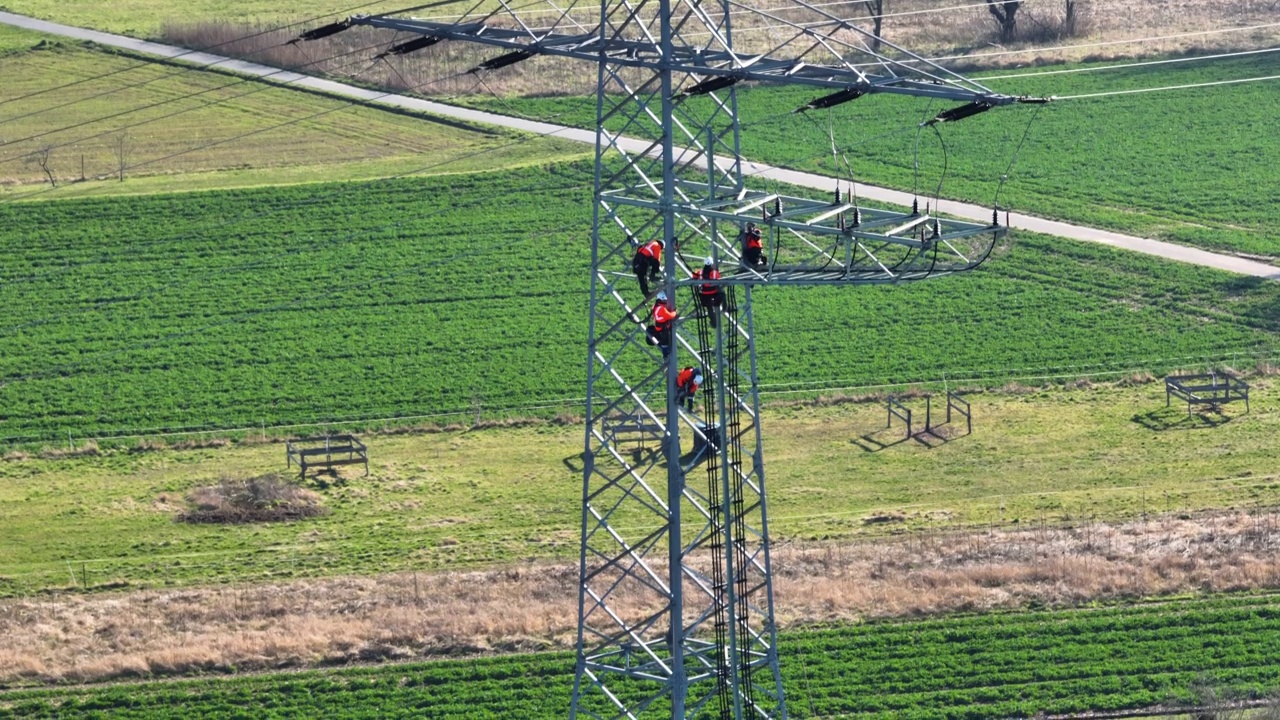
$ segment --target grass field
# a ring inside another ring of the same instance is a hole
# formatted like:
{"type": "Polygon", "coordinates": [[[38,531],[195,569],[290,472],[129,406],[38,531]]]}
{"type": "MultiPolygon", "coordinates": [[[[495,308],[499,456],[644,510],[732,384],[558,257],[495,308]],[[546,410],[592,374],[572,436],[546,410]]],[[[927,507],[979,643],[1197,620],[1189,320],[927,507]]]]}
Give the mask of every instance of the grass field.
{"type": "Polygon", "coordinates": [[[27,33],[4,32],[0,37],[0,51],[47,42],[42,47],[0,56],[0,70],[8,79],[0,88],[0,201],[28,197],[42,200],[95,195],[138,194],[336,180],[361,180],[412,173],[459,173],[585,157],[590,149],[563,141],[526,136],[507,131],[347,104],[343,101],[214,72],[195,70],[27,33]],[[62,186],[51,192],[35,154],[44,147],[52,147],[49,168],[62,186]],[[125,182],[118,182],[120,141],[124,140],[125,182]]]}
{"type": "MultiPolygon", "coordinates": [[[[1079,611],[1001,614],[787,632],[778,639],[783,679],[791,716],[802,718],[837,717],[935,719],[1020,717],[1196,703],[1210,690],[1226,697],[1263,698],[1280,686],[1280,669],[1274,665],[1271,649],[1280,641],[1280,619],[1271,596],[1230,597],[1079,611]]],[[[0,718],[92,717],[167,718],[189,717],[472,718],[563,718],[572,686],[573,656],[560,653],[235,678],[0,694],[0,718]]],[[[624,698],[635,690],[622,686],[624,698]]]]}
{"type": "MultiPolygon", "coordinates": [[[[326,422],[561,403],[580,397],[585,318],[581,314],[588,264],[589,168],[580,164],[435,178],[0,206],[0,249],[8,259],[0,274],[0,302],[7,310],[0,332],[0,440],[44,442],[89,435],[326,422]]],[[[998,383],[1010,375],[1187,365],[1200,356],[1252,365],[1251,353],[1271,353],[1276,348],[1280,285],[1075,243],[1025,235],[977,273],[913,286],[760,292],[757,317],[763,384],[772,391],[979,377],[998,383]]]]}
{"type": "MultiPolygon", "coordinates": [[[[76,583],[98,588],[180,585],[499,564],[530,557],[572,558],[578,550],[581,432],[578,427],[542,427],[371,437],[372,477],[349,473],[347,482],[313,481],[332,513],[300,523],[224,527],[175,523],[188,491],[224,475],[245,476],[284,469],[280,443],[209,449],[111,453],[101,457],[0,461],[0,559],[0,595],[14,595],[76,583]]],[[[1250,415],[1234,408],[1218,428],[1196,427],[1180,408],[1164,409],[1162,386],[1044,392],[1027,395],[974,395],[975,433],[931,449],[915,442],[896,444],[902,429],[884,430],[884,407],[876,404],[774,408],[764,416],[772,530],[779,541],[852,537],[990,523],[1016,527],[1073,520],[1134,518],[1149,512],[1273,506],[1280,497],[1279,406],[1268,380],[1256,394],[1250,415]]]]}
{"type": "MultiPolygon", "coordinates": [[[[920,194],[931,197],[944,177],[942,196],[991,205],[999,182],[1029,126],[1031,130],[999,202],[1015,210],[1204,247],[1280,258],[1280,248],[1269,229],[1280,223],[1280,208],[1261,197],[1259,189],[1273,183],[1280,147],[1264,140],[1270,120],[1280,109],[1274,82],[1224,86],[1180,92],[1062,101],[1039,110],[1031,106],[997,110],[940,129],[948,147],[948,172],[943,176],[943,152],[932,130],[920,137],[920,194]]],[[[909,190],[916,186],[914,126],[931,110],[930,117],[944,107],[921,100],[881,96],[859,99],[828,112],[789,113],[822,93],[804,89],[751,88],[739,93],[743,155],[755,160],[847,177],[843,163],[833,163],[830,134],[847,154],[857,180],[909,190]]],[[[1144,68],[988,81],[994,90],[1019,95],[1072,95],[1273,75],[1274,56],[1263,55],[1144,68]]],[[[558,122],[590,127],[594,122],[594,99],[554,98],[477,98],[468,102],[499,112],[517,110],[534,117],[558,116],[558,122]]],[[[1050,66],[1041,70],[1078,70],[1098,65],[1050,66]]]]}

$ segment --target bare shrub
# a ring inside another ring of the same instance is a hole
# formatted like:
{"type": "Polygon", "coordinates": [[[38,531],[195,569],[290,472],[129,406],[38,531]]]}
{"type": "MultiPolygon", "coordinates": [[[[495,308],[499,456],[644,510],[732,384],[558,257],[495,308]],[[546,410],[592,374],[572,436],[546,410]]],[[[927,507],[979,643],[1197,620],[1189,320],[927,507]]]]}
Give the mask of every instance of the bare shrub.
{"type": "Polygon", "coordinates": [[[244,479],[223,477],[217,485],[198,488],[187,497],[191,508],[179,515],[181,521],[193,523],[238,523],[294,520],[321,515],[327,511],[321,504],[321,497],[315,492],[292,483],[276,473],[244,479]]]}
{"type": "Polygon", "coordinates": [[[53,170],[51,166],[54,150],[56,149],[54,145],[44,145],[28,156],[28,162],[37,165],[45,176],[52,187],[56,188],[58,184],[53,170]]]}

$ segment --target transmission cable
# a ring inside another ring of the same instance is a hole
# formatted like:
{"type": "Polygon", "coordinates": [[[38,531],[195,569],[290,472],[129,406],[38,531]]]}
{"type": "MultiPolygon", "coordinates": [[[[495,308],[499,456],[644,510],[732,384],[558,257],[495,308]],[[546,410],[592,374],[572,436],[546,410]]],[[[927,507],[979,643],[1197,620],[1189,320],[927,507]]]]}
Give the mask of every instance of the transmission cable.
{"type": "MultiPolygon", "coordinates": [[[[537,139],[554,135],[568,128],[555,128],[541,133],[526,133],[507,143],[476,151],[457,157],[444,160],[388,177],[374,179],[358,185],[343,184],[340,190],[332,195],[337,195],[362,190],[376,184],[416,174],[442,166],[476,157],[493,152],[505,149],[537,139]]],[[[269,213],[292,207],[298,207],[337,199],[334,197],[329,197],[278,206],[269,211],[240,219],[237,223],[257,218],[269,213]]],[[[149,243],[154,244],[191,237],[196,234],[194,231],[174,238],[169,238],[149,243]]],[[[53,320],[52,319],[5,328],[7,330],[17,328],[27,327],[33,324],[42,324],[53,320]]],[[[441,81],[443,79],[436,79],[422,83],[419,87],[441,81]]],[[[219,224],[226,226],[225,220],[218,220],[219,224]]],[[[347,108],[341,107],[325,112],[330,112],[347,108]]],[[[200,148],[194,148],[182,152],[190,152],[200,148]]],[[[48,192],[52,189],[46,189],[38,192],[48,192]]],[[[571,186],[563,189],[570,189],[577,186],[571,186]]],[[[37,193],[28,193],[25,197],[37,193]]],[[[295,120],[285,124],[299,121],[295,120]]],[[[232,139],[221,141],[226,142],[232,139]]]]}
{"type": "Polygon", "coordinates": [[[1125,90],[1121,90],[1053,97],[1055,101],[1108,97],[1169,91],[1233,85],[1266,81],[1280,80],[1280,75],[1266,76],[1168,86],[1125,90]]]}
{"type": "MultiPolygon", "coordinates": [[[[202,53],[226,45],[241,42],[275,32],[302,25],[308,25],[330,16],[345,14],[379,4],[385,4],[380,0],[350,7],[278,26],[263,29],[252,33],[198,49],[189,49],[174,56],[164,56],[164,60],[176,60],[192,54],[202,53]]],[[[24,100],[44,94],[138,69],[155,65],[157,61],[145,61],[127,68],[119,69],[85,78],[61,85],[43,89],[19,96],[0,100],[0,106],[10,103],[24,100]]],[[[379,17],[420,9],[458,3],[465,0],[441,0],[437,2],[378,14],[379,17]]],[[[281,46],[277,45],[255,51],[244,57],[281,46]]],[[[187,70],[205,69],[213,65],[189,67],[187,70]]],[[[225,58],[232,61],[237,58],[225,58]]]]}
{"type": "MultiPolygon", "coordinates": [[[[344,185],[341,194],[359,191],[380,183],[405,177],[508,148],[548,136],[561,131],[557,129],[537,134],[525,134],[510,142],[430,164],[392,176],[377,179],[355,186],[344,185]]],[[[119,297],[108,301],[101,301],[95,306],[2,328],[0,332],[23,329],[56,321],[66,317],[96,310],[108,304],[120,302],[119,297]]],[[[222,269],[218,272],[233,272],[252,268],[258,265],[285,257],[315,250],[314,246],[284,252],[271,257],[232,267],[222,269]]],[[[132,302],[190,281],[182,281],[157,288],[123,299],[127,302],[132,302]]],[[[574,189],[582,187],[581,183],[568,186],[545,188],[549,190],[574,189]]],[[[531,188],[539,187],[543,181],[537,181],[531,188]]],[[[286,205],[282,208],[275,208],[272,212],[290,207],[286,205]]],[[[219,224],[225,227],[227,222],[220,220],[219,224]]],[[[194,231],[184,236],[190,237],[196,234],[194,231]]],[[[330,201],[336,198],[326,198],[330,201]]]]}
{"type": "MultiPolygon", "coordinates": [[[[183,155],[311,120],[384,98],[395,93],[385,93],[371,98],[360,100],[337,100],[339,106],[281,123],[172,153],[162,157],[156,158],[126,166],[124,170],[132,170],[183,155]]],[[[53,147],[62,147],[130,129],[153,122],[238,99],[277,87],[271,84],[267,84],[262,87],[236,96],[179,111],[82,138],[53,147]]],[[[54,191],[58,187],[50,187],[42,190],[6,197],[0,204],[15,202],[31,197],[54,191]]],[[[300,82],[304,80],[315,80],[315,76],[302,76],[289,82],[300,82]]],[[[95,180],[101,180],[115,173],[95,175],[95,180]]],[[[21,157],[29,157],[39,152],[37,151],[21,157]]],[[[73,183],[62,187],[75,187],[73,183]]],[[[10,160],[0,160],[1,164],[10,160]]]]}
{"type": "MultiPolygon", "coordinates": [[[[1276,28],[1280,28],[1280,23],[1268,23],[1253,26],[1226,28],[1120,40],[1045,47],[1032,47],[1014,50],[1008,50],[985,53],[975,53],[927,58],[923,60],[931,62],[990,58],[1031,53],[1065,51],[1130,44],[1135,44],[1202,36],[1276,28]]],[[[857,63],[852,67],[869,67],[879,65],[879,63],[857,63]]],[[[904,64],[919,62],[913,58],[899,61],[904,64]]]]}
{"type": "Polygon", "coordinates": [[[1157,66],[1182,63],[1222,59],[1280,52],[1280,46],[1263,49],[1157,60],[1056,70],[1038,71],[990,76],[980,76],[982,81],[1013,79],[1057,75],[1084,73],[1157,66]]]}
{"type": "MultiPolygon", "coordinates": [[[[172,104],[259,80],[265,80],[281,73],[293,72],[300,76],[296,79],[266,84],[248,92],[130,124],[104,132],[51,146],[45,149],[56,149],[76,144],[108,134],[120,132],[153,122],[238,99],[276,87],[315,78],[292,70],[282,68],[266,74],[241,76],[225,84],[179,95],[163,100],[68,125],[21,138],[0,143],[1,148],[78,128],[172,104]]],[[[378,43],[344,52],[315,62],[325,62],[369,51],[385,43],[378,43]]],[[[41,151],[33,152],[0,160],[0,164],[33,157],[41,151]]],[[[359,62],[358,58],[347,64],[359,62]]]]}

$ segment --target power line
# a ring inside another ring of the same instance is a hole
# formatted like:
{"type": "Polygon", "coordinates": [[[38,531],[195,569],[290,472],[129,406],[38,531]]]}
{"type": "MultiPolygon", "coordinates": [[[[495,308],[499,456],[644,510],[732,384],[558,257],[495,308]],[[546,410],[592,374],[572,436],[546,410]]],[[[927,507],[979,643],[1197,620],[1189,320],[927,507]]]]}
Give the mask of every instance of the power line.
{"type": "MultiPolygon", "coordinates": [[[[975,53],[927,58],[928,62],[981,59],[1033,53],[1065,51],[1122,45],[1143,43],[1202,36],[1276,28],[1280,28],[1280,23],[1268,23],[1254,26],[1215,29],[1158,36],[1047,47],[1034,47],[985,53],[975,53]]],[[[853,67],[868,67],[880,65],[879,63],[860,63],[853,67]]],[[[898,61],[904,64],[918,62],[918,60],[909,59],[898,61]]]]}
{"type": "MultiPolygon", "coordinates": [[[[95,94],[77,98],[64,103],[43,108],[23,114],[0,119],[0,125],[41,114],[54,111],[99,98],[125,91],[135,89],[193,71],[209,71],[224,62],[235,61],[229,57],[210,64],[192,67],[184,67],[163,75],[139,82],[109,89],[95,94]]],[[[262,48],[249,53],[243,57],[248,57],[287,45],[287,42],[276,45],[262,48]]],[[[164,59],[132,66],[129,70],[141,67],[153,67],[164,62],[164,59]]],[[[107,77],[115,73],[107,73],[91,79],[101,79],[107,77]]]]}
{"type": "Polygon", "coordinates": [[[1123,69],[1127,69],[1212,60],[1273,53],[1280,51],[1280,46],[1271,48],[1196,56],[1088,67],[1018,73],[990,76],[981,76],[982,81],[1010,79],[1095,72],[1123,69]]]}
{"type": "MultiPolygon", "coordinates": [[[[266,28],[255,32],[198,49],[190,49],[176,55],[165,57],[164,60],[177,60],[189,55],[203,53],[227,45],[246,41],[264,35],[302,25],[308,25],[332,15],[341,15],[380,4],[385,4],[381,0],[377,0],[293,22],[283,25],[266,28]]],[[[43,89],[19,96],[0,100],[0,106],[24,100],[44,94],[113,76],[141,68],[153,66],[156,61],[144,61],[132,66],[88,77],[61,85],[43,89]]],[[[457,3],[464,0],[441,0],[432,4],[383,13],[384,15],[395,14],[425,7],[434,7],[457,3]]],[[[185,70],[206,69],[212,65],[191,67],[185,70]]],[[[270,49],[277,46],[273,46],[253,52],[250,55],[270,49]]],[[[225,58],[216,64],[233,58],[225,58]]]]}
{"type": "MultiPolygon", "coordinates": [[[[537,134],[528,134],[516,139],[511,142],[501,145],[473,152],[466,155],[435,163],[388,178],[384,178],[366,183],[366,186],[378,182],[404,177],[425,170],[476,157],[509,147],[532,141],[532,140],[552,135],[560,132],[567,128],[556,128],[556,129],[537,134]]],[[[581,183],[573,185],[556,188],[545,188],[545,186],[541,185],[542,181],[538,181],[528,189],[536,189],[540,187],[544,189],[555,190],[564,190],[585,187],[585,185],[581,183]]],[[[318,114],[325,114],[348,108],[353,103],[349,103],[347,106],[331,109],[318,114]]],[[[15,379],[15,382],[28,380],[38,376],[34,374],[30,374],[19,379],[15,379]]],[[[376,230],[384,230],[390,227],[396,227],[404,223],[402,222],[379,228],[376,230]]],[[[111,355],[117,354],[134,348],[123,348],[117,351],[112,351],[111,355]]],[[[283,125],[292,124],[310,118],[303,118],[288,122],[283,125]]],[[[240,138],[233,138],[219,142],[227,142],[231,140],[240,138]]],[[[379,97],[384,97],[394,93],[387,93],[379,97]]],[[[46,189],[38,192],[48,192],[50,189],[46,189]]],[[[277,127],[267,128],[266,130],[276,129],[277,127]]],[[[329,294],[337,291],[336,289],[329,294]]],[[[263,131],[254,131],[258,133],[263,131]]],[[[182,152],[190,152],[191,150],[182,152]]],[[[351,235],[346,236],[351,238],[351,235]]],[[[76,365],[83,364],[82,362],[76,365]]],[[[28,195],[39,193],[32,193],[28,195]]]]}
{"type": "MultiPolygon", "coordinates": [[[[1,148],[78,128],[180,102],[248,83],[292,71],[285,69],[279,69],[265,75],[242,77],[222,85],[180,95],[163,100],[50,130],[43,131],[26,137],[0,143],[1,148]]],[[[273,85],[269,83],[248,92],[141,121],[110,130],[51,146],[45,149],[57,149],[100,137],[107,134],[116,133],[197,110],[218,105],[271,89],[273,85]]],[[[308,64],[322,63],[368,51],[383,45],[379,43],[314,61],[308,64]]],[[[35,151],[0,160],[0,164],[21,160],[35,156],[41,151],[35,151]]],[[[285,85],[312,77],[300,74],[299,78],[281,82],[285,85]]],[[[358,62],[358,58],[346,64],[358,62]]]]}
{"type": "MultiPolygon", "coordinates": [[[[997,0],[991,3],[978,3],[940,7],[875,15],[870,14],[866,15],[834,18],[791,24],[769,24],[749,26],[736,26],[732,29],[735,35],[744,33],[787,28],[812,28],[836,25],[845,25],[872,20],[911,16],[988,7],[992,5],[1002,5],[1019,2],[1024,0],[997,0]]],[[[816,4],[761,8],[757,10],[745,10],[729,11],[729,15],[744,14],[763,16],[761,12],[774,13],[795,10],[808,10],[836,5],[850,4],[850,2],[829,2],[816,4]]],[[[710,32],[684,33],[682,37],[700,37],[714,35],[710,32]]],[[[852,2],[866,2],[869,0],[852,0],[852,2]]]]}
{"type": "Polygon", "coordinates": [[[1064,96],[1055,96],[1053,100],[1058,101],[1117,96],[1158,92],[1223,86],[1266,81],[1280,80],[1280,75],[1267,76],[1199,83],[1125,90],[1121,90],[1064,96]]]}

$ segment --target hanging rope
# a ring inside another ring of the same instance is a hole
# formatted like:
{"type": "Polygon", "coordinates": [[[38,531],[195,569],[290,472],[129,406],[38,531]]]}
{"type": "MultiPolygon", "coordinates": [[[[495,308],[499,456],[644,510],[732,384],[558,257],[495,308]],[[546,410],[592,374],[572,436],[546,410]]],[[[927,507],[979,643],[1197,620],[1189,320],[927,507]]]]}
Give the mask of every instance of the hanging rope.
{"type": "Polygon", "coordinates": [[[949,171],[949,148],[944,138],[936,124],[929,125],[934,131],[940,144],[943,154],[943,168],[935,192],[933,210],[937,212],[941,194],[944,183],[949,171]]]}
{"type": "Polygon", "coordinates": [[[912,193],[914,202],[918,209],[919,165],[919,151],[920,141],[923,130],[931,116],[931,112],[933,101],[929,100],[919,125],[917,126],[913,152],[913,164],[914,176],[912,193]]]}
{"type": "Polygon", "coordinates": [[[1006,183],[1017,162],[1020,152],[1028,138],[1034,123],[1037,119],[1043,105],[1037,105],[1035,110],[1025,127],[1023,135],[1011,157],[1010,162],[1005,172],[1001,177],[993,200],[993,209],[998,211],[999,207],[999,198],[1006,183]]]}

